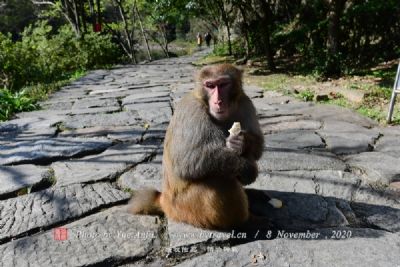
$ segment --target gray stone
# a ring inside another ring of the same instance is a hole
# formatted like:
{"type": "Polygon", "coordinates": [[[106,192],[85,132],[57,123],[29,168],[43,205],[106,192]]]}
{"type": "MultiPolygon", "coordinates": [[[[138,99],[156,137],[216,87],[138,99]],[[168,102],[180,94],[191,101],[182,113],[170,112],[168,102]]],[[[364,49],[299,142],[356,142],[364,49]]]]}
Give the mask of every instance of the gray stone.
{"type": "Polygon", "coordinates": [[[263,126],[280,123],[283,122],[293,122],[302,119],[304,119],[304,116],[296,114],[290,114],[286,115],[277,115],[279,116],[273,115],[272,116],[266,115],[260,115],[259,118],[259,122],[261,126],[263,126]]]}
{"type": "Polygon", "coordinates": [[[220,249],[216,248],[216,252],[212,252],[186,261],[176,266],[182,267],[207,266],[221,267],[230,266],[274,266],[278,267],[297,266],[309,266],[313,267],[328,266],[338,266],[336,267],[368,265],[387,267],[388,266],[397,266],[400,259],[399,251],[400,246],[398,241],[400,237],[399,234],[392,234],[377,230],[345,228],[342,233],[346,234],[351,233],[352,237],[338,240],[331,238],[334,233],[335,229],[320,231],[310,231],[315,235],[319,234],[321,239],[297,239],[277,238],[273,240],[259,241],[230,248],[228,247],[220,249]]]}
{"type": "Polygon", "coordinates": [[[259,203],[253,203],[250,201],[251,210],[260,216],[261,215],[266,217],[271,220],[277,229],[298,230],[323,228],[343,226],[350,225],[346,217],[338,207],[335,198],[328,197],[324,197],[314,194],[272,191],[262,190],[264,192],[274,198],[280,199],[283,203],[283,207],[278,209],[273,208],[272,206],[266,203],[263,205],[259,203]]]}
{"type": "Polygon", "coordinates": [[[342,107],[331,105],[322,104],[318,104],[299,110],[297,110],[305,115],[310,115],[313,119],[321,121],[337,121],[346,122],[364,127],[371,128],[378,125],[376,122],[366,117],[364,117],[348,109],[342,107]]]}
{"type": "Polygon", "coordinates": [[[206,243],[210,244],[211,243],[221,242],[230,240],[232,232],[225,232],[203,229],[194,227],[190,225],[176,222],[169,220],[168,223],[169,248],[171,249],[181,247],[190,247],[197,244],[206,243]]]}
{"type": "Polygon", "coordinates": [[[37,114],[33,112],[29,113],[25,113],[32,115],[32,116],[11,120],[4,122],[0,123],[0,132],[2,135],[7,133],[18,132],[29,130],[38,129],[45,129],[53,127],[57,123],[62,121],[66,117],[55,114],[49,114],[49,111],[43,112],[37,114]]]}
{"type": "Polygon", "coordinates": [[[399,158],[400,154],[400,136],[399,136],[387,135],[389,136],[384,136],[380,137],[376,143],[374,150],[375,151],[384,153],[396,158],[399,158]]]}
{"type": "Polygon", "coordinates": [[[15,164],[38,162],[44,162],[53,161],[57,159],[78,156],[103,151],[112,144],[110,140],[101,139],[66,138],[54,138],[54,139],[31,141],[24,141],[1,145],[0,146],[2,153],[0,156],[0,165],[15,164]]]}
{"type": "Polygon", "coordinates": [[[49,139],[54,137],[56,134],[57,129],[54,127],[55,128],[51,128],[24,130],[12,132],[4,133],[0,133],[0,146],[6,144],[18,142],[30,141],[43,140],[49,139]]]}
{"type": "Polygon", "coordinates": [[[400,180],[400,159],[391,156],[380,152],[367,152],[363,153],[346,157],[346,163],[350,165],[350,167],[359,170],[361,174],[363,174],[364,178],[372,182],[381,183],[379,184],[387,185],[392,182],[400,180]]]}
{"type": "Polygon", "coordinates": [[[132,169],[122,174],[118,180],[118,183],[121,188],[127,188],[133,190],[148,188],[154,188],[161,192],[162,184],[162,151],[160,151],[152,161],[140,164],[136,166],[132,169]]]}
{"type": "Polygon", "coordinates": [[[298,119],[300,120],[290,121],[285,121],[279,122],[279,120],[273,123],[269,122],[265,122],[265,121],[261,123],[261,128],[264,134],[270,133],[273,132],[277,132],[287,130],[316,130],[321,128],[322,124],[321,122],[313,120],[308,120],[298,119]]]}
{"type": "Polygon", "coordinates": [[[335,197],[351,201],[360,182],[360,178],[350,173],[339,170],[304,171],[300,170],[298,171],[286,171],[266,173],[261,173],[255,182],[250,186],[253,188],[267,190],[273,190],[289,192],[315,194],[327,197],[335,197]]]}
{"type": "Polygon", "coordinates": [[[57,228],[35,235],[16,240],[0,246],[0,266],[52,266],[56,265],[69,266],[114,266],[130,260],[134,261],[143,258],[147,255],[160,248],[161,241],[158,237],[159,224],[154,217],[144,216],[133,216],[117,209],[110,209],[66,225],[62,226],[67,232],[67,239],[63,241],[55,240],[57,228]]]}
{"type": "Polygon", "coordinates": [[[357,216],[362,218],[367,225],[372,226],[388,231],[395,232],[400,232],[400,209],[387,206],[370,205],[363,203],[359,203],[355,202],[350,204],[351,206],[357,216]]]}
{"type": "Polygon", "coordinates": [[[123,107],[126,110],[134,110],[138,111],[148,109],[168,108],[170,108],[170,103],[168,102],[155,102],[151,103],[142,103],[128,104],[123,107]]]}
{"type": "Polygon", "coordinates": [[[47,101],[49,102],[44,102],[40,104],[41,107],[46,109],[55,110],[69,110],[71,109],[73,105],[73,101],[59,102],[51,102],[47,101]]]}
{"type": "Polygon", "coordinates": [[[49,180],[52,176],[52,172],[49,168],[32,165],[19,165],[17,166],[0,166],[0,199],[4,195],[10,194],[27,187],[31,188],[30,187],[41,184],[49,180]]]}
{"type": "Polygon", "coordinates": [[[361,126],[354,124],[341,121],[334,121],[330,120],[324,122],[324,128],[317,132],[324,138],[327,145],[327,149],[331,151],[336,154],[354,154],[369,151],[377,138],[378,138],[379,134],[376,130],[367,129],[361,126]]]}
{"type": "Polygon", "coordinates": [[[59,133],[59,137],[106,137],[113,140],[124,141],[132,141],[137,143],[141,140],[142,136],[146,130],[144,127],[130,126],[119,126],[117,127],[92,127],[88,128],[78,129],[65,130],[59,133]]]}
{"type": "Polygon", "coordinates": [[[137,125],[140,123],[137,112],[133,111],[124,111],[126,112],[121,112],[109,114],[98,114],[82,115],[78,115],[71,117],[67,118],[63,123],[64,126],[69,129],[75,129],[91,127],[100,126],[118,126],[137,125]]]}
{"type": "Polygon", "coordinates": [[[328,152],[320,152],[316,151],[310,152],[299,150],[293,150],[281,148],[275,148],[264,151],[263,155],[259,161],[259,167],[261,172],[276,171],[303,170],[309,170],[307,171],[316,170],[345,170],[346,167],[344,163],[340,160],[333,154],[328,152]]]}
{"type": "Polygon", "coordinates": [[[130,95],[123,99],[122,103],[123,105],[137,103],[143,103],[144,101],[149,102],[159,102],[161,101],[156,101],[154,100],[161,99],[164,101],[167,100],[168,102],[169,98],[169,92],[146,92],[148,93],[134,94],[130,95]]]}
{"type": "Polygon", "coordinates": [[[71,115],[93,114],[102,113],[110,113],[117,112],[121,111],[121,108],[118,106],[110,106],[108,107],[97,107],[91,108],[77,109],[73,109],[67,112],[66,114],[71,115]]]}
{"type": "Polygon", "coordinates": [[[265,136],[265,145],[267,148],[286,148],[290,149],[321,148],[326,147],[319,136],[313,132],[308,131],[296,130],[293,131],[287,131],[271,134],[265,136]]]}
{"type": "Polygon", "coordinates": [[[355,192],[352,200],[355,202],[370,204],[381,206],[389,206],[395,208],[400,209],[400,190],[391,188],[386,186],[386,185],[370,183],[368,180],[363,180],[355,192]]]}
{"type": "Polygon", "coordinates": [[[75,109],[84,109],[93,108],[106,107],[110,107],[114,106],[119,107],[119,105],[117,99],[115,98],[99,99],[86,97],[75,101],[73,106],[72,107],[73,111],[75,109]]]}
{"type": "Polygon", "coordinates": [[[142,119],[144,121],[151,125],[156,125],[165,123],[169,123],[170,120],[172,116],[172,111],[170,107],[165,107],[167,108],[159,108],[153,109],[153,108],[138,110],[138,117],[142,119]]]}
{"type": "Polygon", "coordinates": [[[245,94],[250,98],[252,99],[255,98],[261,98],[263,96],[263,92],[262,89],[256,86],[253,86],[245,85],[243,89],[244,89],[245,94]]]}
{"type": "Polygon", "coordinates": [[[165,135],[168,125],[169,124],[166,123],[162,124],[156,124],[150,125],[149,130],[148,128],[145,134],[144,133],[143,140],[145,140],[143,141],[152,139],[163,140],[165,136],[165,135]]]}
{"type": "Polygon", "coordinates": [[[0,234],[0,241],[20,236],[22,234],[32,231],[36,231],[43,227],[47,228],[64,221],[80,217],[88,213],[129,199],[129,194],[114,188],[109,183],[96,183],[98,184],[78,185],[74,185],[62,188],[51,188],[15,198],[0,201],[0,234]]]}
{"type": "Polygon", "coordinates": [[[145,146],[134,144],[119,144],[108,149],[102,153],[97,155],[85,157],[78,160],[60,161],[52,164],[57,181],[56,186],[63,186],[71,184],[80,183],[91,182],[105,180],[112,180],[135,165],[144,161],[152,155],[158,147],[156,146],[145,146]]]}

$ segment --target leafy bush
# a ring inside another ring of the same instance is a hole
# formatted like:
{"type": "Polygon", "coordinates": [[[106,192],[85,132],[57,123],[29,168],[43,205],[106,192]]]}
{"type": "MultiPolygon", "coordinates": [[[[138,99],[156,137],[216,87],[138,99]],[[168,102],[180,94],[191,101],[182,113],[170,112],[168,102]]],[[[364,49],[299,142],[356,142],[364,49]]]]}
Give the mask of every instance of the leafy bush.
{"type": "Polygon", "coordinates": [[[14,112],[29,111],[34,110],[38,107],[31,98],[27,97],[25,91],[13,93],[8,90],[4,89],[0,91],[0,121],[7,120],[14,112]]]}
{"type": "Polygon", "coordinates": [[[298,97],[304,100],[305,101],[312,101],[314,98],[314,92],[311,90],[308,89],[299,93],[298,97]]]}
{"type": "Polygon", "coordinates": [[[115,63],[119,60],[121,53],[117,45],[111,41],[111,36],[106,34],[102,35],[94,32],[86,34],[83,38],[77,39],[70,27],[66,26],[61,27],[55,35],[52,27],[43,20],[26,28],[22,34],[22,40],[17,42],[11,42],[11,35],[5,35],[0,33],[0,86],[8,89],[12,91],[16,91],[23,87],[40,83],[49,83],[60,80],[67,79],[70,75],[76,71],[108,66],[115,63]]]}

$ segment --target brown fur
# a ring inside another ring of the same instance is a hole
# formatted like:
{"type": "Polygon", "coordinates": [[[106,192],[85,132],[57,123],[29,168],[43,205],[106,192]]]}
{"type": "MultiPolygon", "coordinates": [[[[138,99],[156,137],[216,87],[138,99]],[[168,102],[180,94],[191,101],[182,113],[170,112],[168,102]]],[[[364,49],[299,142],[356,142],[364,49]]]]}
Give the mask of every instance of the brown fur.
{"type": "Polygon", "coordinates": [[[244,93],[242,89],[241,71],[231,65],[224,64],[216,66],[206,67],[199,72],[197,83],[200,84],[195,90],[185,96],[179,103],[168,127],[164,144],[163,167],[163,190],[161,194],[155,191],[149,191],[136,193],[131,203],[131,212],[137,214],[159,214],[160,210],[169,218],[176,221],[188,223],[199,227],[213,229],[226,229],[242,225],[249,219],[249,204],[243,185],[253,182],[258,174],[256,160],[261,157],[264,141],[256,115],[255,109],[249,98],[244,93]],[[229,75],[233,83],[229,97],[233,111],[229,120],[221,122],[214,119],[209,115],[207,98],[201,85],[203,80],[209,78],[215,78],[222,75],[229,75]],[[240,156],[226,147],[226,139],[228,135],[228,130],[236,120],[240,122],[244,132],[244,153],[240,156]]]}

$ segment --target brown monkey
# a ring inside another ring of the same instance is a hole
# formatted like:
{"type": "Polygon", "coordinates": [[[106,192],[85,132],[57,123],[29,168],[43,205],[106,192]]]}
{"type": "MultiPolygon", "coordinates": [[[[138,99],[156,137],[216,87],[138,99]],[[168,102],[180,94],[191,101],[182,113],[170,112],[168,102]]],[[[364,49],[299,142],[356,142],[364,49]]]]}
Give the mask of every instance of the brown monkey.
{"type": "Polygon", "coordinates": [[[164,144],[163,167],[163,189],[162,193],[152,190],[141,191],[134,194],[130,208],[131,212],[135,214],[164,214],[170,219],[191,224],[199,227],[213,229],[226,229],[242,225],[249,219],[249,204],[243,186],[252,183],[258,175],[258,168],[256,162],[261,156],[264,142],[262,133],[256,117],[256,111],[251,101],[242,90],[242,72],[233,66],[228,64],[204,67],[198,74],[196,88],[185,96],[178,104],[168,127],[164,144]],[[240,122],[243,131],[239,136],[229,136],[228,131],[234,122],[240,122]]]}

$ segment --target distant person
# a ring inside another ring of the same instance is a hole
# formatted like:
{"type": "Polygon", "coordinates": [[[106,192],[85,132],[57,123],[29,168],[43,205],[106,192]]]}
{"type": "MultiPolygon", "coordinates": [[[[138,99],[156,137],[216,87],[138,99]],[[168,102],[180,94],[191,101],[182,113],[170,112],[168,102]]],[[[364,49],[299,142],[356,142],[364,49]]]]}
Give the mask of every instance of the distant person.
{"type": "Polygon", "coordinates": [[[210,47],[210,43],[212,38],[211,34],[208,32],[207,32],[204,37],[204,38],[206,42],[207,47],[210,47]]]}
{"type": "Polygon", "coordinates": [[[197,34],[197,44],[200,49],[202,45],[202,36],[199,31],[197,34]]]}

